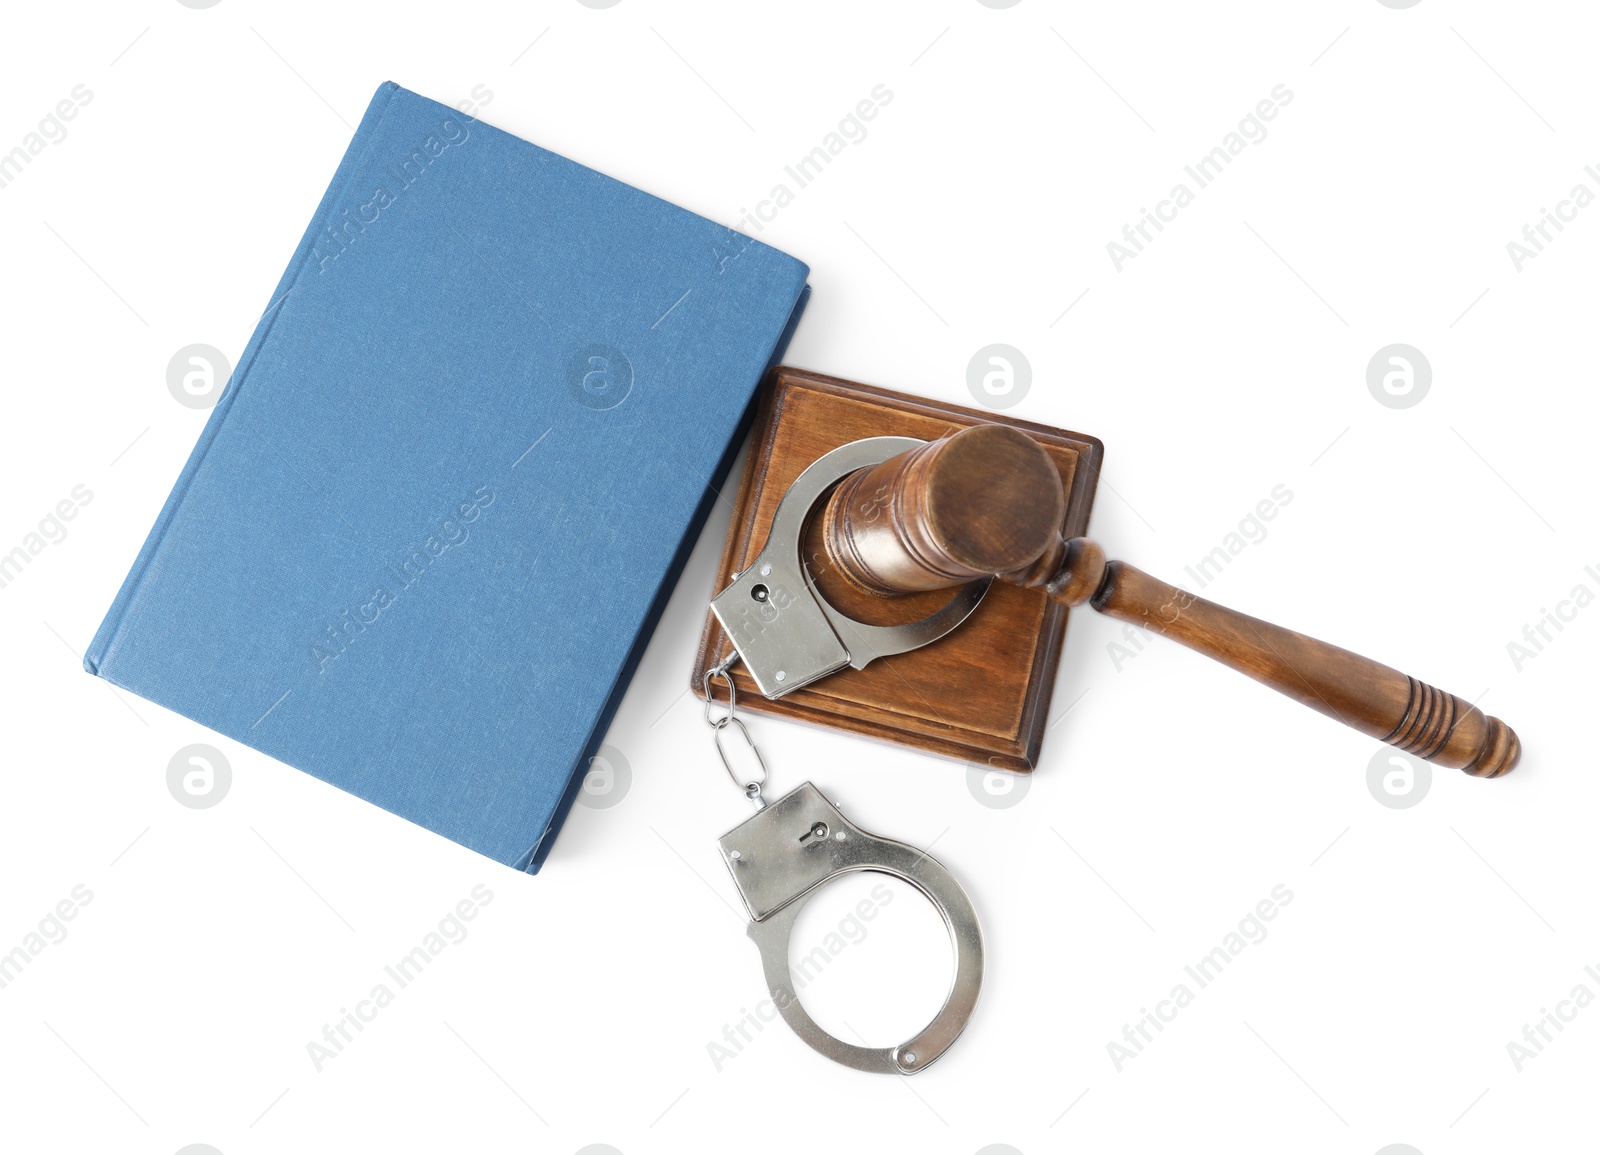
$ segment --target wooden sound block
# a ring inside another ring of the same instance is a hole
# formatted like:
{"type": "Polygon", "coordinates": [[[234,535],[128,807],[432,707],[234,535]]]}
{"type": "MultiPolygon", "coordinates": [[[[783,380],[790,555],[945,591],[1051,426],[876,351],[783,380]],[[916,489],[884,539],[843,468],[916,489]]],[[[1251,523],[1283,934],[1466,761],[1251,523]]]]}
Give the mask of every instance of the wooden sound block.
{"type": "MultiPolygon", "coordinates": [[[[766,700],[739,666],[733,667],[739,709],[774,714],[833,727],[996,768],[1029,772],[1037,765],[1069,610],[1042,591],[994,582],[973,616],[940,641],[910,653],[879,659],[863,670],[845,669],[775,700],[766,700]]],[[[977,423],[1003,424],[1024,430],[1044,447],[1060,472],[1067,501],[1061,534],[1068,539],[1085,534],[1104,451],[1100,440],[1010,417],[929,400],[780,366],[765,384],[727,538],[712,592],[720,591],[760,553],[779,502],[800,473],[826,452],[860,438],[895,435],[932,441],[977,423]]],[[[950,599],[951,590],[938,590],[890,598],[873,596],[831,570],[823,544],[819,501],[802,547],[813,578],[831,603],[849,616],[877,625],[910,621],[930,614],[950,599]]],[[[703,675],[733,648],[709,610],[693,673],[693,690],[703,697],[703,675]]],[[[719,685],[713,695],[726,700],[719,685]]]]}

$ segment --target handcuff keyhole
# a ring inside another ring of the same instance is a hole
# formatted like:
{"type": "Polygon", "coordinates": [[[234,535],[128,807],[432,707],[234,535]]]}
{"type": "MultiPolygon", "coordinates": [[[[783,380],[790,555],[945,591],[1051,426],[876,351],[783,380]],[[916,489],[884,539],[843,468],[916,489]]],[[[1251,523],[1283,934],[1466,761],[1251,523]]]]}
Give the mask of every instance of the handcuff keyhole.
{"type": "Polygon", "coordinates": [[[758,584],[751,588],[751,595],[754,600],[760,603],[764,603],[768,601],[770,591],[766,585],[762,584],[758,584]]]}
{"type": "Polygon", "coordinates": [[[820,841],[827,839],[829,831],[828,825],[824,822],[818,821],[812,827],[799,837],[798,841],[804,843],[812,839],[820,841]]]}

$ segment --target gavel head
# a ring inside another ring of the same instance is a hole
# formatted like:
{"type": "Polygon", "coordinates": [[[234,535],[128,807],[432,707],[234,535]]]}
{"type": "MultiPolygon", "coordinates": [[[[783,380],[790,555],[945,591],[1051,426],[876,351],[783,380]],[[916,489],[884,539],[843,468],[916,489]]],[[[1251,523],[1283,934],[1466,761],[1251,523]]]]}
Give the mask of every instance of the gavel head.
{"type": "Polygon", "coordinates": [[[1060,475],[1046,451],[1024,432],[1007,425],[975,425],[850,475],[836,487],[824,511],[823,541],[831,564],[851,585],[880,596],[946,588],[986,576],[1021,571],[1060,549],[1065,496],[1060,475]]]}

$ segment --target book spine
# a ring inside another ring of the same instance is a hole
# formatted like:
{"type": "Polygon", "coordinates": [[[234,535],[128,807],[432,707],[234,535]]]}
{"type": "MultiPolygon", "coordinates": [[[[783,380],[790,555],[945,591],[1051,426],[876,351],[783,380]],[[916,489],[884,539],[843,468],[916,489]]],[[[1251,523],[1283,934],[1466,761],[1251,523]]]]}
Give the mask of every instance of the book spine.
{"type": "Polygon", "coordinates": [[[363,145],[369,140],[400,86],[386,81],[376,92],[276,289],[208,422],[105,617],[85,653],[82,664],[88,673],[109,677],[104,668],[113,651],[127,613],[179,509],[190,484],[246,384],[251,366],[268,338],[288,296],[304,268],[334,204],[343,195],[353,173],[360,162],[363,145]]]}

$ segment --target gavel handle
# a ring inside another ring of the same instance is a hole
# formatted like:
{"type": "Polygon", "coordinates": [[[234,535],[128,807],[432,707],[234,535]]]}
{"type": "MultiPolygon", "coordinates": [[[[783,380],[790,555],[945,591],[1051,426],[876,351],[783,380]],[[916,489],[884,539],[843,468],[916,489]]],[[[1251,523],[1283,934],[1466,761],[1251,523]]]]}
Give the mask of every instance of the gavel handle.
{"type": "Polygon", "coordinates": [[[1076,537],[1049,552],[1034,567],[1005,577],[1016,584],[1042,588],[1070,607],[1086,602],[1099,612],[1167,637],[1234,669],[1339,722],[1418,757],[1480,777],[1493,778],[1512,770],[1521,755],[1520,741],[1510,727],[1459,698],[1384,665],[1332,645],[1218,605],[1173,586],[1120,561],[1107,561],[1099,544],[1076,537]]]}

